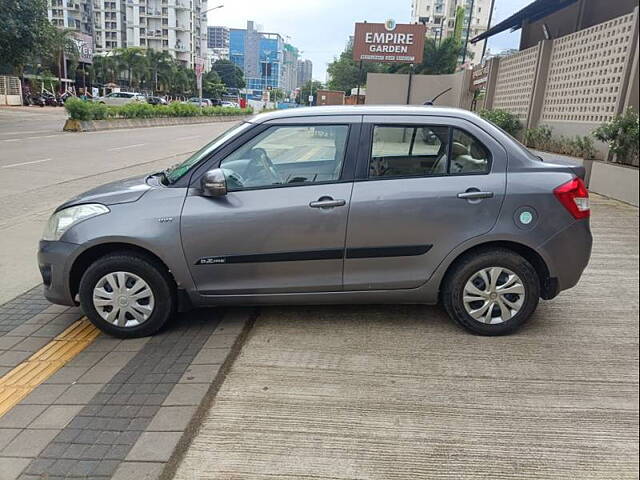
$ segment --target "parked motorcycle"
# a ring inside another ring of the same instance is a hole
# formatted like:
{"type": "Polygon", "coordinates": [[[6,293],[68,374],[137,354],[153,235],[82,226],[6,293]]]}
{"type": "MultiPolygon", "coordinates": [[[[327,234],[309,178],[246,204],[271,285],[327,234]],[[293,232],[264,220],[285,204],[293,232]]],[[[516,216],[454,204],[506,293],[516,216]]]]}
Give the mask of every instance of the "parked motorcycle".
{"type": "Polygon", "coordinates": [[[46,101],[45,97],[41,94],[33,94],[32,96],[31,94],[31,99],[32,105],[36,105],[42,107],[46,106],[46,101]]]}

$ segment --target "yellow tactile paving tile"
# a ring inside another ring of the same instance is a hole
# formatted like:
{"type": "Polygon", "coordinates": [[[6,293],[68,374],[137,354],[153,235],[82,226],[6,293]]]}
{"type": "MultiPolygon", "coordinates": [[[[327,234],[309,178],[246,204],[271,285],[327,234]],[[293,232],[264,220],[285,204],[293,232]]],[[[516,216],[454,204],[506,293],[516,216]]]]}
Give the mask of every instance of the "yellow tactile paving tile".
{"type": "Polygon", "coordinates": [[[74,323],[26,360],[0,378],[0,417],[16,405],[38,386],[62,367],[93,342],[100,332],[85,317],[74,323]]]}

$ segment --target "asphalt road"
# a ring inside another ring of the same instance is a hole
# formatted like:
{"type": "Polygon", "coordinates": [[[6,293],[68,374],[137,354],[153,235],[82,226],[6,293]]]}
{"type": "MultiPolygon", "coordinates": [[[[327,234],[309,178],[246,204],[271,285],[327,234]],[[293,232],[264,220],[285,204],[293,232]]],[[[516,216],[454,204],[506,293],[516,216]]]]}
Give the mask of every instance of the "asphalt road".
{"type": "Polygon", "coordinates": [[[183,159],[232,125],[231,122],[79,133],[62,132],[62,128],[66,115],[62,108],[17,107],[0,109],[0,304],[31,288],[41,281],[37,268],[35,253],[45,222],[53,209],[68,198],[98,185],[115,180],[162,169],[183,159]]]}
{"type": "Polygon", "coordinates": [[[413,306],[263,307],[248,339],[217,394],[175,476],[177,480],[210,479],[293,479],[321,480],[356,479],[470,479],[594,479],[638,479],[638,209],[595,196],[593,204],[594,249],[592,259],[579,284],[551,301],[542,301],[535,315],[516,335],[495,338],[474,336],[456,327],[439,307],[413,306]]]}

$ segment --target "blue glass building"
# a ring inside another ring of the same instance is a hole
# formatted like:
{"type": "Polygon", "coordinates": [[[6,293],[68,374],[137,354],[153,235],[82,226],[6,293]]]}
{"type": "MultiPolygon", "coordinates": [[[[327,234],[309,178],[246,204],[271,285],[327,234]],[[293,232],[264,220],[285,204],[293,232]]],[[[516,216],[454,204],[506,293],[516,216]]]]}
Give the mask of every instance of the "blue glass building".
{"type": "Polygon", "coordinates": [[[261,94],[264,89],[268,87],[274,89],[283,87],[282,69],[284,42],[281,36],[277,34],[260,32],[256,30],[252,21],[247,21],[247,29],[230,29],[229,38],[229,59],[244,71],[247,90],[253,90],[257,94],[261,94]]]}

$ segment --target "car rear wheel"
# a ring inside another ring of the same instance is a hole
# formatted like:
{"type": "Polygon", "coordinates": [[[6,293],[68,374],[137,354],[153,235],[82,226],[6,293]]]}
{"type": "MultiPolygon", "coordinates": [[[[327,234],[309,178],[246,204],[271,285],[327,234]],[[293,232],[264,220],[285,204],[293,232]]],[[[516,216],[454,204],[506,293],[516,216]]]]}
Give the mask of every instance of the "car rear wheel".
{"type": "Polygon", "coordinates": [[[151,335],[160,329],[175,311],[175,290],[173,282],[165,268],[151,258],[127,252],[108,254],[97,260],[88,267],[80,281],[79,292],[81,307],[93,324],[106,333],[121,338],[131,338],[151,335]]]}
{"type": "Polygon", "coordinates": [[[525,258],[508,249],[493,249],[465,256],[456,263],[446,277],[442,297],[443,304],[448,313],[458,324],[474,333],[482,335],[503,335],[515,331],[527,320],[536,309],[540,295],[539,279],[535,269],[525,258]]]}

